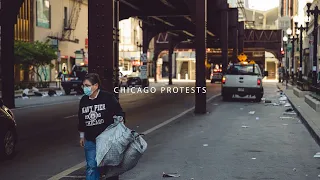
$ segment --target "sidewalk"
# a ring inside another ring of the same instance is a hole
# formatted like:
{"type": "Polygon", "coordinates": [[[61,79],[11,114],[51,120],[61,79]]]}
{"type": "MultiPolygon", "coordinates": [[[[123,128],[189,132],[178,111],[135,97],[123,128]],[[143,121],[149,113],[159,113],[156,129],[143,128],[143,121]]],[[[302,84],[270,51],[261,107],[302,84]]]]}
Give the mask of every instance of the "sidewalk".
{"type": "Polygon", "coordinates": [[[301,118],[310,133],[319,145],[320,145],[320,113],[316,111],[312,108],[305,102],[304,98],[300,98],[293,94],[293,88],[287,89],[286,90],[286,86],[281,84],[282,83],[277,83],[277,87],[283,91],[287,97],[292,106],[296,111],[301,118]]]}
{"type": "MultiPolygon", "coordinates": [[[[219,97],[207,105],[209,114],[197,115],[190,113],[159,129],[148,134],[144,137],[148,143],[148,149],[136,167],[128,172],[119,177],[122,180],[158,180],[162,179],[163,172],[168,173],[176,173],[182,176],[176,179],[193,180],[207,180],[260,179],[303,180],[316,179],[318,175],[317,165],[319,160],[312,157],[317,151],[318,147],[310,136],[305,128],[296,117],[285,119],[280,118],[287,108],[282,106],[267,106],[263,103],[254,103],[249,100],[235,100],[231,102],[222,102],[219,97]],[[249,114],[250,111],[255,111],[254,115],[249,114]]],[[[276,90],[275,83],[265,88],[265,97],[274,102],[278,101],[278,96],[275,92],[276,90]]],[[[69,174],[60,180],[85,179],[85,167],[82,168],[69,174]]]]}

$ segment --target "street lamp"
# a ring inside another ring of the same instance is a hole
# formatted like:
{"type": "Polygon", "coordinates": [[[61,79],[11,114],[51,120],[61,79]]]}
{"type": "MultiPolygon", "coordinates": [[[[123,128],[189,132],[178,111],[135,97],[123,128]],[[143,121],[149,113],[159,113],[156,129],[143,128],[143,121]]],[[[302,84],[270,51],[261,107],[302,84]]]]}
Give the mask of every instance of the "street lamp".
{"type": "Polygon", "coordinates": [[[288,28],[287,30],[287,34],[291,37],[290,38],[292,44],[291,57],[291,67],[288,69],[291,69],[291,73],[292,83],[294,82],[294,53],[295,49],[294,44],[295,40],[299,39],[294,36],[296,35],[292,35],[292,31],[293,32],[291,28],[288,28]]]}
{"type": "Polygon", "coordinates": [[[286,32],[288,34],[286,35],[291,35],[292,33],[292,32],[291,28],[288,28],[286,32]]]}
{"type": "Polygon", "coordinates": [[[310,10],[312,4],[311,3],[307,3],[307,16],[310,17],[310,14],[314,16],[313,35],[313,65],[312,72],[313,70],[312,77],[312,85],[315,86],[317,85],[317,55],[318,41],[317,43],[318,37],[318,17],[320,13],[318,6],[314,6],[316,7],[312,10],[310,10]]]}
{"type": "Polygon", "coordinates": [[[283,38],[285,53],[285,68],[286,66],[285,71],[284,73],[283,71],[284,77],[286,80],[286,85],[287,87],[288,79],[287,77],[288,73],[289,63],[289,59],[287,53],[287,46],[288,38],[289,37],[285,36],[283,38]]]}
{"type": "Polygon", "coordinates": [[[302,55],[303,57],[302,51],[303,45],[302,36],[303,38],[302,34],[304,30],[305,31],[307,32],[308,30],[309,22],[309,18],[307,18],[306,21],[306,25],[307,26],[303,27],[302,23],[299,28],[298,26],[298,21],[295,21],[295,28],[297,31],[298,36],[300,33],[300,49],[299,47],[300,52],[298,53],[300,53],[299,64],[300,64],[299,69],[299,81],[302,81],[302,55]]]}
{"type": "Polygon", "coordinates": [[[285,48],[285,55],[286,65],[286,69],[288,69],[289,65],[289,63],[287,55],[287,46],[288,38],[289,37],[285,36],[284,35],[283,40],[285,48]]]}

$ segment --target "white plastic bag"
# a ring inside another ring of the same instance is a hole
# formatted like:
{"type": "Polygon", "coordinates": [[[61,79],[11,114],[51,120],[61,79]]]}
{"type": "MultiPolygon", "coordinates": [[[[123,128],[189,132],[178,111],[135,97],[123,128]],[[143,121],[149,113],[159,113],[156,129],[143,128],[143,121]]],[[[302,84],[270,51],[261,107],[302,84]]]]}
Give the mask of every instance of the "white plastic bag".
{"type": "Polygon", "coordinates": [[[132,134],[133,138],[134,136],[134,141],[131,143],[130,144],[128,148],[125,152],[124,155],[123,160],[120,165],[116,166],[112,166],[104,167],[104,177],[107,178],[120,175],[134,168],[137,164],[140,159],[147,148],[147,143],[138,133],[134,132],[132,134]]]}
{"type": "Polygon", "coordinates": [[[116,166],[120,164],[123,158],[124,154],[125,151],[130,143],[133,142],[133,137],[130,129],[129,129],[125,126],[123,122],[119,122],[116,118],[115,123],[111,125],[102,133],[96,138],[96,159],[98,166],[98,167],[109,166],[116,166]]]}

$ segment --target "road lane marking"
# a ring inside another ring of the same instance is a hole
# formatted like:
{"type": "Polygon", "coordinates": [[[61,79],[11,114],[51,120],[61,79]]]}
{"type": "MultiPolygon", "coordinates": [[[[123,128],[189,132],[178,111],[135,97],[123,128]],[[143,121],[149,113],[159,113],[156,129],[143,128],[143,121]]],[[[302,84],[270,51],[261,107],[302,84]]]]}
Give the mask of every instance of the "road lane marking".
{"type": "MultiPolygon", "coordinates": [[[[174,121],[192,111],[196,108],[195,107],[194,105],[193,107],[188,109],[177,115],[161,123],[146,131],[142,133],[142,134],[146,135],[151,133],[156,130],[174,121]]],[[[80,163],[58,174],[54,176],[47,180],[59,180],[62,178],[66,177],[73,172],[78,170],[86,166],[86,161],[84,161],[80,163]]],[[[222,94],[219,94],[212,96],[205,101],[208,102],[209,102],[214,99],[220,96],[222,94]]]]}
{"type": "Polygon", "coordinates": [[[73,115],[64,117],[64,119],[73,118],[73,117],[77,117],[79,115],[75,114],[77,115],[73,115]]]}
{"type": "Polygon", "coordinates": [[[82,162],[62,172],[58,174],[53,177],[52,177],[49,179],[47,180],[59,180],[64,177],[81,168],[85,166],[86,164],[85,160],[84,162],[82,162]]]}
{"type": "Polygon", "coordinates": [[[76,178],[74,179],[86,178],[86,176],[65,176],[65,178],[76,178]]]}
{"type": "Polygon", "coordinates": [[[66,101],[54,103],[46,104],[42,104],[29,106],[23,107],[14,108],[12,109],[13,111],[18,110],[28,109],[47,106],[57,105],[69,103],[77,102],[81,101],[78,99],[76,100],[66,101]]]}

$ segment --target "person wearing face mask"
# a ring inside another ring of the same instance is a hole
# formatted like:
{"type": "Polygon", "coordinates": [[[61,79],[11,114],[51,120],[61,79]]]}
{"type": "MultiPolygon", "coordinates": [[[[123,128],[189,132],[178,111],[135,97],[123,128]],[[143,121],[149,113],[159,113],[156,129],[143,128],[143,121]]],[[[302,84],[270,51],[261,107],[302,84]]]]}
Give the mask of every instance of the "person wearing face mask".
{"type": "MultiPolygon", "coordinates": [[[[86,173],[86,180],[100,180],[100,174],[98,166],[96,160],[96,145],[95,141],[97,136],[98,136],[110,125],[114,122],[113,116],[124,116],[123,111],[118,101],[115,97],[114,94],[101,90],[101,83],[98,74],[93,73],[89,73],[84,77],[83,84],[84,95],[80,101],[78,117],[79,117],[79,122],[78,129],[80,133],[80,146],[84,147],[86,160],[87,164],[86,173]]],[[[115,177],[108,178],[108,180],[118,180],[119,176],[115,177]]]]}

